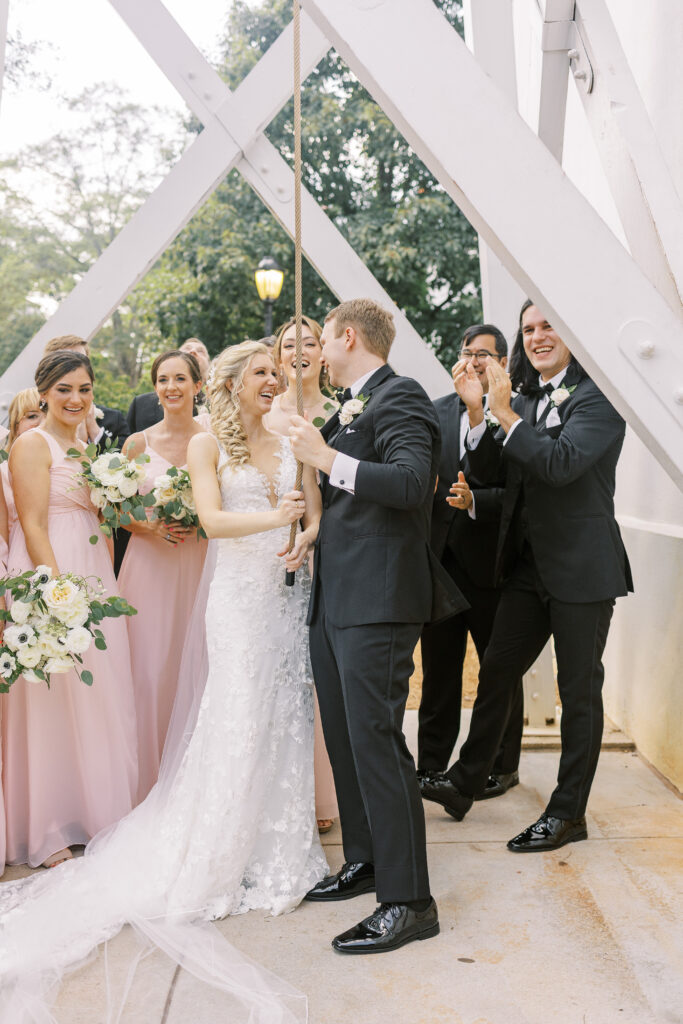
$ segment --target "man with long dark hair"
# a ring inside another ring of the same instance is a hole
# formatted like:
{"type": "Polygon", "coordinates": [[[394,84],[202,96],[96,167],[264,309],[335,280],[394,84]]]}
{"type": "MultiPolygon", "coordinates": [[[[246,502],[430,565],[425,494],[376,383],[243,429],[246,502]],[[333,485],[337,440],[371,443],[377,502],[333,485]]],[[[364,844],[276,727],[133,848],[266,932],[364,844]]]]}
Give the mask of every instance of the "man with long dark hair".
{"type": "Polygon", "coordinates": [[[442,780],[433,784],[430,796],[460,821],[489,775],[508,716],[517,678],[531,667],[551,634],[554,638],[562,712],[561,729],[562,746],[557,785],[541,818],[507,843],[510,851],[525,852],[552,849],[587,837],[585,810],[599,755],[603,725],[602,686],[604,675],[602,659],[615,599],[632,589],[629,564],[614,515],[615,472],[625,433],[625,422],[580,366],[540,309],[528,300],[521,310],[518,336],[512,361],[513,381],[495,361],[487,367],[489,407],[501,424],[495,438],[484,422],[481,385],[471,366],[461,365],[455,373],[456,388],[468,409],[470,428],[467,442],[470,474],[480,482],[506,481],[497,555],[497,570],[504,584],[489,646],[482,662],[470,732],[459,759],[442,780]],[[511,400],[512,385],[521,393],[511,400]]]}

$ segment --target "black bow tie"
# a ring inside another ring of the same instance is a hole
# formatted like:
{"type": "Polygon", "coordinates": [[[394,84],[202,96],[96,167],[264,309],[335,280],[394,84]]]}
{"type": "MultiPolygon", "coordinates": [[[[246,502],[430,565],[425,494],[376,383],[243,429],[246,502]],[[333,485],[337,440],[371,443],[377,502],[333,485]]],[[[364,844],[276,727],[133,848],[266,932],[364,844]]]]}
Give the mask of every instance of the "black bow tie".
{"type": "Polygon", "coordinates": [[[533,397],[542,398],[544,395],[550,397],[553,391],[556,390],[556,386],[550,382],[544,385],[538,385],[538,384],[530,386],[528,393],[533,397]]]}
{"type": "Polygon", "coordinates": [[[346,401],[351,400],[353,396],[351,389],[347,387],[343,390],[339,396],[339,401],[342,406],[346,401]]]}

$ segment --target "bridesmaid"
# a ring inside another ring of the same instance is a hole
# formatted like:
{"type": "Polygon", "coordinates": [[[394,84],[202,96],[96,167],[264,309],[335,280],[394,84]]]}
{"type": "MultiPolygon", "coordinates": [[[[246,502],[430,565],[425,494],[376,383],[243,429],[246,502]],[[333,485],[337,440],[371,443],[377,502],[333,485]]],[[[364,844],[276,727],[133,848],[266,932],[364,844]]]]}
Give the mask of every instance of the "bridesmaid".
{"type": "MultiPolygon", "coordinates": [[[[86,844],[100,829],[115,823],[132,809],[137,785],[136,723],[126,625],[120,618],[101,623],[107,642],[106,656],[92,649],[83,656],[83,664],[96,678],[89,688],[72,672],[52,677],[51,688],[19,679],[2,699],[3,780],[6,810],[8,863],[51,866],[72,856],[69,846],[86,844]]],[[[108,595],[117,593],[109,551],[106,543],[89,544],[89,538],[98,532],[98,518],[86,486],[78,482],[79,467],[65,454],[69,448],[82,447],[76,434],[92,403],[93,371],[88,358],[75,352],[59,351],[44,357],[37,367],[35,381],[46,416],[43,424],[23,433],[12,445],[9,466],[18,522],[10,538],[8,569],[15,574],[44,563],[56,574],[64,570],[100,579],[108,595]]]]}
{"type": "MultiPolygon", "coordinates": [[[[337,403],[324,395],[321,389],[327,382],[327,373],[321,362],[322,350],[321,334],[322,329],[315,319],[304,316],[302,327],[302,367],[304,410],[307,417],[314,421],[317,417],[326,420],[337,410],[337,403]]],[[[297,413],[296,394],[296,336],[295,319],[291,318],[279,331],[273,350],[273,355],[278,373],[286,378],[286,390],[275,397],[271,410],[263,419],[268,429],[285,435],[289,433],[290,417],[297,413]]],[[[324,833],[329,831],[338,812],[332,769],[324,742],[322,727],[316,697],[315,704],[315,754],[314,759],[316,810],[319,832],[324,833]]]]}
{"type": "MultiPolygon", "coordinates": [[[[40,426],[45,418],[44,412],[40,407],[40,398],[38,390],[34,387],[22,390],[16,394],[9,406],[9,430],[4,446],[8,455],[15,440],[24,433],[36,426],[40,426]]],[[[0,478],[7,508],[9,539],[10,543],[12,531],[17,523],[16,510],[9,475],[9,464],[6,460],[0,467],[0,478]]]]}
{"type": "MultiPolygon", "coordinates": [[[[198,540],[196,530],[175,524],[169,527],[156,519],[145,523],[134,522],[127,528],[132,535],[119,575],[120,593],[139,611],[128,623],[138,728],[139,780],[138,800],[142,801],[156,782],[178,683],[178,675],[187,627],[202,572],[207,546],[206,540],[198,540]]],[[[188,443],[193,435],[203,432],[203,427],[193,416],[194,399],[202,385],[200,368],[195,356],[175,349],[157,356],[150,375],[163,412],[163,419],[146,430],[129,436],[122,450],[129,456],[145,453],[150,457],[141,491],[146,494],[153,489],[156,479],[173,466],[185,469],[188,443]]]]}
{"type": "MultiPolygon", "coordinates": [[[[8,538],[8,515],[2,488],[0,488],[0,576],[4,576],[7,568],[8,538]]],[[[6,857],[6,832],[3,790],[0,776],[0,877],[4,872],[6,857]]],[[[0,608],[6,609],[4,594],[0,599],[0,608]]],[[[2,763],[2,746],[0,733],[0,766],[2,763]]],[[[0,620],[0,638],[4,628],[4,623],[0,620]]]]}

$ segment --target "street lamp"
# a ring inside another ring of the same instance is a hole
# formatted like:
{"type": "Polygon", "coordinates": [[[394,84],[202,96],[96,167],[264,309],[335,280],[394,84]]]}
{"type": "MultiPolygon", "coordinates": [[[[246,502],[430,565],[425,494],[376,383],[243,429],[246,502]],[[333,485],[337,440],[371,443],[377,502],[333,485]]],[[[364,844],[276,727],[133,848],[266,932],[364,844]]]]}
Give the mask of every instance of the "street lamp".
{"type": "Polygon", "coordinates": [[[254,274],[257,292],[265,307],[265,336],[271,336],[273,327],[273,305],[280,294],[284,277],[284,272],[275,259],[269,257],[261,260],[254,274]]]}

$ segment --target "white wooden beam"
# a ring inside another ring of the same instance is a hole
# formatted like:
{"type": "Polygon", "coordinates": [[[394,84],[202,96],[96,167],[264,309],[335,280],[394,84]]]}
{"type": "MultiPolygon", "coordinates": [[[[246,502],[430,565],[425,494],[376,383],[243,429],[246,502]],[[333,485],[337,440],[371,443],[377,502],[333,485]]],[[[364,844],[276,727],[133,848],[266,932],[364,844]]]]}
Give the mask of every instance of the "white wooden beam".
{"type": "Polygon", "coordinates": [[[527,293],[545,310],[568,345],[682,490],[683,487],[683,333],[680,322],[581,193],[568,180],[553,156],[513,110],[509,101],[483,71],[431,0],[396,0],[388,5],[359,0],[340,5],[336,0],[302,0],[306,10],[527,293]],[[408,77],[396,53],[408,53],[421,74],[408,77]],[[514,156],[501,162],[500,151],[514,156]]]}
{"type": "MultiPolygon", "coordinates": [[[[517,109],[517,89],[513,11],[511,0],[466,0],[463,5],[466,43],[483,69],[509,98],[513,106],[517,109]]],[[[495,254],[480,236],[479,241],[479,258],[484,322],[496,324],[510,340],[519,311],[526,296],[495,254]]],[[[501,152],[500,159],[505,159],[505,154],[501,152]]]]}
{"type": "Polygon", "coordinates": [[[9,0],[0,0],[0,102],[2,97],[2,92],[4,80],[8,17],[9,7],[9,0]]]}
{"type": "Polygon", "coordinates": [[[632,256],[679,317],[683,315],[683,208],[641,95],[634,79],[614,25],[604,0],[577,0],[576,27],[593,65],[594,85],[590,94],[578,80],[577,87],[617,208],[632,256]]]}

